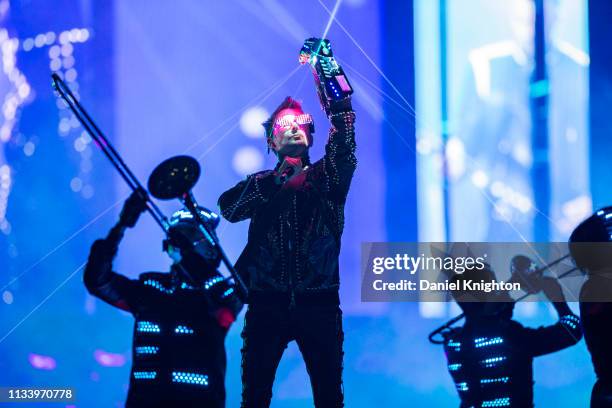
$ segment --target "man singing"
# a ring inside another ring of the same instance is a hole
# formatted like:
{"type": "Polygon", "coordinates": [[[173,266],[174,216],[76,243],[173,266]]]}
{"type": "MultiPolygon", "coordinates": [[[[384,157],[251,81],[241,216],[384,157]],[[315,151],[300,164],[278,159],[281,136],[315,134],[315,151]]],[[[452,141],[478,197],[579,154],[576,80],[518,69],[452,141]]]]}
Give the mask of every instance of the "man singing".
{"type": "MultiPolygon", "coordinates": [[[[242,364],[242,407],[266,407],[270,404],[275,373],[285,348],[290,341],[296,341],[304,358],[311,382],[316,407],[343,407],[342,375],[343,341],[341,310],[339,306],[339,275],[338,260],[344,221],[344,207],[351,180],[356,167],[354,128],[355,116],[348,91],[329,96],[319,83],[319,95],[332,125],[323,158],[311,165],[308,152],[313,140],[314,127],[311,115],[304,113],[300,103],[290,97],[283,101],[264,124],[268,147],[277,155],[278,163],[274,169],[253,174],[221,195],[219,202],[222,215],[232,223],[251,218],[247,245],[236,266],[249,287],[249,306],[242,336],[244,340],[242,364]]],[[[316,44],[324,63],[334,63],[327,40],[310,39],[311,45],[316,44]]],[[[351,89],[344,76],[335,71],[344,89],[351,89]]],[[[326,79],[315,75],[317,82],[326,79]]]]}

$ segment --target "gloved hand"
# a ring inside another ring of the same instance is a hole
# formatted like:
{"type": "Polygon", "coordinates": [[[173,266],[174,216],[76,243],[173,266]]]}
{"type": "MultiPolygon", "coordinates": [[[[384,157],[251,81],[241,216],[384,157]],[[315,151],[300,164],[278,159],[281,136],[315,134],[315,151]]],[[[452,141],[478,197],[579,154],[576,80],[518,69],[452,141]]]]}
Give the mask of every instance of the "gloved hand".
{"type": "Polygon", "coordinates": [[[323,109],[328,117],[334,113],[347,111],[350,110],[350,105],[346,106],[334,106],[332,111],[332,103],[347,99],[354,92],[342,68],[338,63],[333,53],[330,41],[326,39],[312,38],[308,38],[304,43],[299,56],[299,61],[302,65],[309,64],[314,76],[317,92],[323,109]]]}
{"type": "Polygon", "coordinates": [[[300,51],[299,62],[302,64],[308,63],[314,65],[317,61],[312,57],[323,58],[328,58],[328,59],[333,57],[329,40],[312,37],[305,40],[303,45],[300,51]]]}
{"type": "Polygon", "coordinates": [[[144,189],[140,188],[132,193],[125,202],[120,214],[119,222],[122,226],[131,228],[135,225],[141,213],[145,211],[147,207],[147,200],[148,194],[144,189]]]}

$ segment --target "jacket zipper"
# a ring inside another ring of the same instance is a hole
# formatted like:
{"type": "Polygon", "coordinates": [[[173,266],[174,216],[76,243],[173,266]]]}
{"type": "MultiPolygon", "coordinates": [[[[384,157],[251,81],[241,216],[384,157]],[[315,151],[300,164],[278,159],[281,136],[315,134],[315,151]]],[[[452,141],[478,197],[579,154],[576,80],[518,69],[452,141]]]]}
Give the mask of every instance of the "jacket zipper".
{"type": "MultiPolygon", "coordinates": [[[[289,238],[288,242],[289,256],[290,262],[288,262],[288,272],[290,292],[290,301],[289,308],[292,309],[295,307],[295,294],[293,282],[293,276],[292,269],[291,265],[293,264],[293,259],[292,252],[293,248],[292,242],[292,238],[289,238]]],[[[290,228],[290,233],[294,233],[292,232],[290,228]]]]}
{"type": "MultiPolygon", "coordinates": [[[[295,290],[293,281],[293,277],[295,260],[293,244],[294,240],[293,240],[295,233],[294,229],[297,224],[297,219],[294,219],[293,222],[289,221],[291,218],[291,213],[288,217],[289,225],[288,238],[289,236],[288,243],[289,256],[288,269],[289,282],[290,290],[290,301],[289,308],[292,309],[296,306],[295,299],[295,290]]],[[[293,206],[295,206],[295,195],[293,201],[293,206]]],[[[295,209],[291,212],[295,215],[295,209]]]]}

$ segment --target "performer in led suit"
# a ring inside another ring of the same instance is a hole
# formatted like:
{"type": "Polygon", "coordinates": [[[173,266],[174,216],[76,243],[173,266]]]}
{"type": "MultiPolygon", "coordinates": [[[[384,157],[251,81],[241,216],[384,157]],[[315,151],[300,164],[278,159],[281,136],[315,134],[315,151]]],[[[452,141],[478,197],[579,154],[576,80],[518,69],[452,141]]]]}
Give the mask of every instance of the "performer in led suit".
{"type": "MultiPolygon", "coordinates": [[[[478,301],[480,294],[461,292],[453,292],[453,296],[465,313],[466,320],[464,326],[446,331],[444,346],[448,362],[448,368],[455,384],[461,400],[460,408],[475,407],[533,407],[533,373],[532,366],[533,358],[561,350],[577,343],[582,336],[579,318],[570,309],[565,301],[556,301],[552,303],[559,316],[558,323],[534,329],[525,327],[512,319],[514,303],[507,292],[499,292],[487,301],[478,301]]],[[[557,279],[542,277],[531,281],[529,286],[534,294],[542,289],[548,299],[563,300],[563,294],[557,279]]],[[[458,282],[468,279],[489,281],[496,278],[491,270],[485,269],[481,271],[473,270],[453,277],[453,281],[458,282]]]]}
{"type": "MultiPolygon", "coordinates": [[[[314,163],[310,162],[308,152],[313,140],[314,129],[311,116],[303,112],[300,103],[289,97],[283,101],[264,124],[268,145],[278,158],[276,168],[251,175],[221,195],[219,202],[222,215],[232,223],[250,218],[248,244],[235,266],[247,283],[249,291],[249,306],[242,336],[244,340],[242,368],[242,407],[266,407],[270,404],[275,373],[285,348],[294,339],[302,352],[311,382],[316,407],[343,407],[342,375],[343,345],[342,314],[339,305],[339,273],[338,260],[344,221],[344,207],[351,180],[356,167],[354,128],[355,116],[348,93],[329,95],[319,86],[321,102],[332,123],[324,157],[314,163]]],[[[321,55],[330,55],[329,42],[323,41],[321,55]]],[[[314,76],[319,84],[333,86],[321,76],[314,76]]],[[[343,76],[339,79],[341,86],[349,84],[343,76]]],[[[306,44],[316,44],[322,40],[312,39],[306,44]]]]}
{"type": "MultiPolygon", "coordinates": [[[[84,275],[85,286],[91,294],[120,309],[130,312],[135,318],[133,337],[133,363],[130,375],[130,384],[126,407],[225,407],[224,383],[226,364],[224,342],[226,334],[242,305],[233,292],[233,287],[216,271],[220,261],[219,255],[200,231],[190,212],[178,211],[170,220],[169,239],[164,242],[164,250],[175,260],[169,273],[145,272],[135,280],[113,272],[112,263],[126,228],[134,226],[146,204],[138,189],[125,203],[118,222],[104,239],[94,241],[84,275]]],[[[217,215],[200,206],[199,210],[213,231],[220,220],[217,215]]]]}
{"type": "Polygon", "coordinates": [[[570,236],[570,251],[577,267],[581,268],[587,275],[587,279],[581,290],[580,297],[580,311],[585,339],[597,377],[591,396],[591,408],[612,408],[612,278],[612,246],[610,238],[612,233],[612,207],[607,207],[598,211],[579,225],[570,236]]]}

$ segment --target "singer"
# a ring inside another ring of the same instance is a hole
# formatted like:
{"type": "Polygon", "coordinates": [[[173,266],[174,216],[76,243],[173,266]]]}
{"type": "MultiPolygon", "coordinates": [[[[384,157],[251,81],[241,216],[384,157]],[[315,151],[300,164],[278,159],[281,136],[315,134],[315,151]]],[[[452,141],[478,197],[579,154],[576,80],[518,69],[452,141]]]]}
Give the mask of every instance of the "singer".
{"type": "Polygon", "coordinates": [[[351,180],[356,167],[354,128],[355,117],[349,95],[334,100],[323,93],[319,96],[332,123],[324,157],[311,165],[308,152],[313,140],[314,127],[311,116],[303,111],[300,103],[290,97],[286,98],[263,125],[269,149],[279,158],[275,169],[255,173],[221,195],[219,202],[222,215],[232,223],[251,218],[248,242],[235,267],[249,287],[249,304],[243,333],[244,345],[242,351],[242,407],[266,407],[270,404],[275,373],[285,348],[290,341],[296,340],[308,369],[316,407],[343,407],[342,377],[343,345],[342,314],[339,304],[339,275],[338,260],[344,221],[344,207],[351,180]]]}

